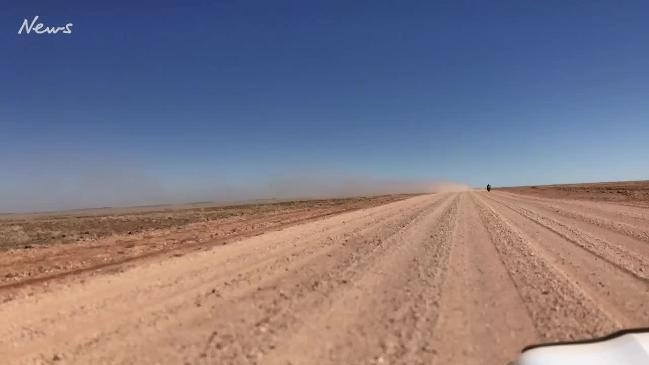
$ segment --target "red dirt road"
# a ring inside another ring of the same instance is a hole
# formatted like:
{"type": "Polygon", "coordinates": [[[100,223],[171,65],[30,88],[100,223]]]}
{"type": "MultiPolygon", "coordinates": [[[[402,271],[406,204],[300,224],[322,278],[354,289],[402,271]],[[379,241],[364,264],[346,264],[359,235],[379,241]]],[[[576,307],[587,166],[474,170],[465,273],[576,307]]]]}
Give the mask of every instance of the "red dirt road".
{"type": "Polygon", "coordinates": [[[122,271],[91,276],[71,275],[60,281],[30,285],[12,291],[11,298],[0,305],[0,357],[3,363],[43,363],[298,364],[504,364],[515,358],[522,347],[535,342],[587,338],[627,327],[649,326],[649,209],[609,203],[540,198],[497,191],[426,195],[329,217],[177,257],[162,256],[133,265],[122,271]]]}

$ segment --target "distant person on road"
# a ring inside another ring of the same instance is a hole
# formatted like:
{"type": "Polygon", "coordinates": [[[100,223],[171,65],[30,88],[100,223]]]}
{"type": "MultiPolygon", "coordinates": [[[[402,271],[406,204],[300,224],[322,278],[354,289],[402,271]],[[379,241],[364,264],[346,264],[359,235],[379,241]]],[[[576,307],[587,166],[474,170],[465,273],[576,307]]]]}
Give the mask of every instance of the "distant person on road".
{"type": "Polygon", "coordinates": [[[489,184],[488,183],[486,188],[489,193],[491,190],[491,185],[489,184]]]}

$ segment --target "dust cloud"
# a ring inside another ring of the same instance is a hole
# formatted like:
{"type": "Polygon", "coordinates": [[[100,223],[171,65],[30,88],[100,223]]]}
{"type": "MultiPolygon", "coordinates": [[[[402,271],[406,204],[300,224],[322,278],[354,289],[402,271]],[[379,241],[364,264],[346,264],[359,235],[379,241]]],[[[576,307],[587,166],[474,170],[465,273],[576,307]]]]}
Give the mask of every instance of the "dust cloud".
{"type": "Polygon", "coordinates": [[[292,175],[274,178],[268,184],[264,193],[268,196],[278,198],[309,197],[340,197],[405,193],[427,193],[460,191],[469,190],[469,185],[439,180],[414,180],[378,178],[367,176],[321,175],[304,174],[306,175],[292,175]]]}
{"type": "Polygon", "coordinates": [[[40,179],[18,184],[12,188],[0,189],[0,213],[48,211],[106,207],[118,207],[199,202],[242,202],[261,199],[284,199],[327,198],[407,193],[430,193],[468,190],[467,185],[447,181],[431,179],[394,179],[338,173],[292,173],[265,177],[253,180],[229,176],[204,178],[193,178],[186,176],[180,181],[171,181],[132,168],[111,166],[103,169],[89,169],[75,176],[57,179],[40,179]]]}

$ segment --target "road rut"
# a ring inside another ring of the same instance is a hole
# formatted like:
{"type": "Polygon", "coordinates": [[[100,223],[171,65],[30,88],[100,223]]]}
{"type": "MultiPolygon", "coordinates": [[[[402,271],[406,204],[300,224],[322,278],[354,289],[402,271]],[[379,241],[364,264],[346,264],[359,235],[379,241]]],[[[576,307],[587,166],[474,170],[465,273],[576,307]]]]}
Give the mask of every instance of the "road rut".
{"type": "Polygon", "coordinates": [[[0,307],[0,359],[9,364],[61,363],[278,364],[504,364],[515,358],[522,347],[538,342],[589,338],[623,328],[649,325],[649,280],[649,215],[645,209],[612,204],[540,198],[501,192],[465,192],[418,196],[380,206],[337,215],[177,257],[163,257],[94,276],[70,276],[58,282],[38,283],[13,292],[0,307]]]}

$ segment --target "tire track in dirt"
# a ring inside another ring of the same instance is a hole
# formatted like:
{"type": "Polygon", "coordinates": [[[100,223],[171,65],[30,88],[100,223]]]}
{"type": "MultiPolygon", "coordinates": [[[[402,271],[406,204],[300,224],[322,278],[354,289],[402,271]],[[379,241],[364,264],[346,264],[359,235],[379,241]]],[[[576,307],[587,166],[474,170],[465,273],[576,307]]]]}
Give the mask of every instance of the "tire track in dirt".
{"type": "Polygon", "coordinates": [[[451,242],[449,238],[456,220],[458,198],[454,198],[450,204],[417,218],[414,224],[386,241],[386,250],[368,267],[352,276],[351,285],[331,294],[331,305],[325,310],[314,311],[304,319],[306,325],[296,332],[286,344],[270,355],[264,363],[272,364],[301,363],[338,364],[398,363],[409,364],[424,363],[434,355],[434,349],[429,344],[432,329],[437,317],[441,285],[444,277],[451,242]],[[304,348],[312,349],[307,353],[300,352],[304,348]]]}
{"type": "MultiPolygon", "coordinates": [[[[222,351],[228,348],[228,338],[239,338],[248,334],[250,347],[247,352],[256,351],[256,356],[264,359],[264,363],[273,362],[266,357],[279,352],[276,348],[277,337],[289,336],[307,323],[313,326],[312,317],[317,317],[330,306],[340,292],[352,286],[357,286],[358,277],[376,266],[376,262],[381,260],[394,249],[399,237],[418,227],[423,217],[438,214],[453,205],[453,197],[449,196],[424,210],[416,216],[408,218],[408,222],[390,234],[380,233],[372,245],[372,240],[363,239],[355,244],[348,244],[323,260],[309,263],[308,268],[309,274],[306,278],[290,274],[268,283],[263,291],[264,298],[255,301],[263,304],[263,315],[254,325],[258,331],[252,333],[248,328],[240,327],[237,334],[217,335],[210,348],[212,352],[206,358],[206,363],[231,359],[234,360],[239,351],[222,351]],[[287,288],[282,291],[279,287],[287,288]]],[[[229,317],[237,318],[246,313],[237,313],[229,317]]],[[[248,356],[248,360],[252,360],[254,356],[248,356]]]]}
{"type": "Polygon", "coordinates": [[[540,210],[545,211],[568,218],[591,224],[598,227],[602,227],[629,237],[649,243],[649,220],[644,218],[632,217],[616,212],[610,212],[605,209],[606,204],[602,203],[597,205],[589,204],[588,209],[573,206],[565,202],[550,202],[546,200],[532,199],[507,193],[495,193],[502,200],[508,200],[518,204],[532,205],[535,210],[540,210]]]}
{"type": "MultiPolygon", "coordinates": [[[[123,318],[118,315],[123,328],[111,329],[115,327],[109,318],[99,321],[104,327],[95,325],[95,329],[99,334],[77,349],[80,354],[101,343],[102,347],[107,346],[106,338],[116,341],[115,345],[129,346],[129,338],[120,341],[119,336],[140,327],[147,331],[154,326],[152,336],[164,337],[154,327],[163,324],[165,318],[175,322],[181,317],[176,312],[187,306],[198,308],[209,308],[210,303],[198,304],[195,299],[210,293],[215,302],[210,307],[229,306],[228,299],[241,304],[236,298],[237,294],[254,293],[250,300],[245,302],[242,309],[246,309],[247,303],[274,301],[269,296],[277,294],[273,286],[257,291],[264,284],[255,281],[279,272],[285,277],[307,264],[313,252],[320,252],[314,258],[322,259],[323,268],[339,260],[343,267],[348,261],[343,255],[352,253],[357,246],[374,247],[368,244],[369,232],[375,230],[378,237],[388,236],[401,229],[425,210],[448,201],[448,196],[416,198],[406,203],[394,203],[387,206],[341,216],[312,224],[308,231],[298,227],[257,239],[258,244],[250,244],[247,240],[231,246],[225,246],[221,249],[228,252],[222,259],[197,266],[188,270],[183,267],[181,278],[167,281],[162,286],[139,282],[140,286],[127,301],[109,296],[99,303],[91,298],[84,298],[84,302],[96,302],[96,308],[106,308],[108,317],[119,314],[119,306],[123,307],[122,316],[134,307],[148,304],[145,311],[123,318]],[[330,257],[325,254],[341,248],[348,247],[330,257]],[[221,270],[212,268],[212,264],[222,266],[221,270]],[[206,276],[205,270],[215,271],[206,276]],[[298,245],[305,240],[308,245],[298,245]],[[312,251],[313,246],[322,250],[312,251]],[[303,261],[301,265],[295,261],[303,261]],[[256,247],[260,252],[253,251],[256,247]]],[[[78,308],[68,312],[69,319],[73,320],[75,315],[83,310],[78,308]]],[[[166,326],[181,328],[188,327],[183,323],[172,323],[166,326]]],[[[312,278],[309,272],[298,275],[303,280],[312,278]]],[[[251,351],[242,350],[245,359],[250,360],[251,351]]],[[[360,252],[349,259],[357,259],[367,252],[360,252]]],[[[139,280],[152,280],[155,284],[155,277],[144,277],[139,280]]],[[[290,293],[279,293],[280,299],[290,293]]],[[[86,326],[81,321],[76,329],[86,326]]],[[[188,317],[193,315],[198,310],[191,310],[188,317]]],[[[195,331],[195,335],[189,337],[194,338],[202,331],[195,331]]],[[[252,314],[256,312],[256,308],[249,308],[252,314]]],[[[52,317],[61,317],[59,312],[52,317]]],[[[336,272],[335,266],[328,266],[336,272]]],[[[210,318],[209,313],[201,313],[210,318]]],[[[262,327],[253,325],[253,329],[262,327]]],[[[97,361],[102,358],[90,358],[97,361]]],[[[286,283],[280,283],[284,288],[286,283]]]]}
{"type": "MultiPolygon", "coordinates": [[[[298,250],[294,244],[304,237],[299,235],[291,237],[291,241],[276,241],[259,248],[264,255],[251,255],[248,249],[244,247],[238,247],[224,250],[239,252],[237,255],[225,256],[221,263],[224,267],[229,267],[231,263],[239,261],[240,266],[233,266],[232,270],[216,271],[213,277],[209,278],[202,277],[203,281],[206,279],[210,281],[215,279],[222,275],[227,279],[229,275],[234,275],[234,279],[225,282],[230,287],[236,279],[241,277],[241,268],[249,269],[280,259],[291,257],[291,250],[298,250]],[[255,260],[260,259],[261,263],[255,260]]],[[[143,304],[155,302],[155,307],[164,307],[169,298],[174,299],[182,299],[181,295],[193,289],[189,284],[173,280],[165,286],[155,286],[141,285],[145,288],[139,290],[131,296],[130,303],[123,303],[123,314],[128,312],[133,305],[138,305],[138,298],[142,298],[143,304]],[[178,284],[180,291],[173,289],[178,284]],[[166,289],[171,289],[169,293],[166,289]]],[[[393,210],[384,211],[380,210],[370,210],[358,214],[358,219],[362,222],[359,229],[373,224],[379,227],[388,219],[400,216],[393,210]]],[[[115,306],[114,299],[110,297],[100,304],[100,308],[110,308],[111,315],[119,314],[115,309],[119,309],[119,305],[115,306]]],[[[335,232],[340,231],[345,225],[343,220],[341,226],[331,225],[324,228],[322,232],[332,234],[335,238],[335,232]]],[[[200,265],[197,270],[189,269],[185,276],[200,275],[206,268],[200,265]]],[[[425,205],[418,203],[411,208],[417,210],[425,205]]],[[[400,208],[395,206],[396,212],[406,213],[400,208]]],[[[150,280],[156,280],[153,276],[150,280]]],[[[149,304],[147,311],[151,309],[149,304]]],[[[130,321],[124,321],[128,325],[130,321]]],[[[137,318],[132,319],[137,322],[137,318]]],[[[404,218],[407,220],[408,215],[404,218]]],[[[107,321],[103,323],[111,323],[107,321]]]]}
{"type": "Polygon", "coordinates": [[[623,247],[606,240],[596,237],[579,229],[574,225],[570,225],[563,223],[559,220],[548,215],[539,213],[519,204],[518,206],[513,205],[502,199],[487,198],[490,200],[506,207],[516,212],[543,227],[555,233],[570,242],[580,247],[598,257],[610,263],[619,269],[625,271],[639,279],[649,282],[649,259],[635,252],[631,252],[623,247]]]}
{"type": "MultiPolygon", "coordinates": [[[[538,243],[539,248],[543,250],[545,256],[570,277],[591,297],[595,299],[607,312],[612,314],[623,327],[636,327],[649,325],[649,309],[646,304],[649,300],[649,285],[646,280],[638,277],[625,268],[625,264],[615,264],[611,258],[601,257],[598,253],[603,251],[602,244],[592,247],[583,247],[574,241],[580,238],[571,238],[559,233],[552,226],[548,227],[528,216],[529,212],[521,211],[521,207],[507,205],[496,198],[488,198],[496,206],[500,213],[531,237],[538,243]]],[[[577,231],[580,235],[586,233],[577,231]]]]}
{"type": "MultiPolygon", "coordinates": [[[[636,238],[623,234],[602,226],[558,214],[555,209],[547,209],[547,207],[529,204],[527,201],[510,199],[509,194],[495,194],[491,197],[518,209],[526,209],[531,215],[545,217],[558,224],[553,225],[563,227],[562,234],[576,230],[578,237],[590,237],[586,242],[575,241],[582,246],[590,246],[590,250],[598,250],[594,253],[601,254],[604,250],[611,254],[602,257],[619,266],[622,270],[629,271],[637,277],[646,278],[649,271],[648,263],[649,253],[649,244],[636,238]]],[[[611,203],[598,203],[604,209],[611,209],[611,203]]]]}
{"type": "Polygon", "coordinates": [[[588,212],[591,214],[596,214],[614,220],[629,220],[635,224],[641,226],[649,222],[649,209],[646,207],[632,206],[618,202],[602,201],[590,201],[569,199],[551,198],[546,198],[530,195],[513,193],[505,191],[496,191],[495,194],[515,198],[524,199],[530,201],[548,204],[564,205],[572,208],[576,208],[579,212],[588,212]]]}
{"type": "Polygon", "coordinates": [[[589,296],[564,273],[549,260],[530,237],[519,230],[497,210],[478,196],[474,194],[481,219],[489,232],[502,260],[526,305],[541,339],[545,341],[555,341],[576,339],[585,337],[600,336],[611,332],[620,327],[618,321],[603,310],[594,299],[589,296]]]}
{"type": "Polygon", "coordinates": [[[522,348],[532,343],[536,343],[539,337],[525,306],[490,237],[478,214],[473,198],[467,194],[463,194],[460,200],[457,227],[452,238],[454,243],[450,258],[449,269],[442,293],[440,308],[440,317],[432,337],[432,347],[438,349],[435,364],[504,364],[516,357],[522,348]]]}

